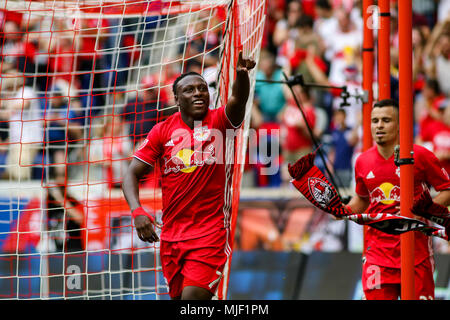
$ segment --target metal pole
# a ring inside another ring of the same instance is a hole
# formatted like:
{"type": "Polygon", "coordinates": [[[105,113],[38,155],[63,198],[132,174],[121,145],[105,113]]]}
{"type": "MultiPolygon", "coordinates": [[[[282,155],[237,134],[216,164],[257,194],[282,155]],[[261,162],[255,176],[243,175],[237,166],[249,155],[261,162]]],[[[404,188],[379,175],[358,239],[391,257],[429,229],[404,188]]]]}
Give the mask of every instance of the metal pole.
{"type": "Polygon", "coordinates": [[[378,31],[378,73],[379,95],[379,100],[391,98],[390,81],[390,0],[379,0],[379,5],[380,27],[378,31]]]}
{"type": "Polygon", "coordinates": [[[363,124],[362,122],[363,130],[363,151],[365,151],[372,147],[371,126],[371,112],[373,101],[373,83],[374,61],[374,37],[372,28],[367,24],[371,14],[366,10],[375,2],[372,0],[363,0],[363,19],[364,23],[363,36],[363,47],[362,51],[363,67],[362,71],[363,75],[362,87],[366,94],[368,100],[364,100],[362,114],[363,124]]]}
{"type": "MultiPolygon", "coordinates": [[[[362,72],[363,76],[362,85],[367,100],[363,100],[362,118],[363,138],[362,136],[363,144],[363,151],[367,150],[372,146],[371,125],[371,113],[373,101],[373,84],[374,62],[374,38],[372,26],[368,24],[372,17],[369,8],[374,5],[374,0],[363,0],[362,4],[363,8],[363,45],[362,52],[363,68],[362,72]]],[[[363,237],[365,240],[365,235],[367,230],[367,226],[363,226],[363,237]]],[[[366,243],[364,239],[364,248],[363,252],[365,252],[366,247],[366,243]]]]}
{"type": "MultiPolygon", "coordinates": [[[[403,0],[398,2],[399,14],[399,87],[400,125],[400,158],[405,159],[412,158],[413,142],[413,123],[412,66],[412,0],[403,0]]],[[[415,299],[414,271],[414,232],[408,232],[401,235],[401,300],[411,300],[415,299]]],[[[407,163],[400,166],[400,209],[401,215],[408,217],[412,217],[410,210],[413,203],[414,181],[414,167],[413,163],[407,163]]]]}

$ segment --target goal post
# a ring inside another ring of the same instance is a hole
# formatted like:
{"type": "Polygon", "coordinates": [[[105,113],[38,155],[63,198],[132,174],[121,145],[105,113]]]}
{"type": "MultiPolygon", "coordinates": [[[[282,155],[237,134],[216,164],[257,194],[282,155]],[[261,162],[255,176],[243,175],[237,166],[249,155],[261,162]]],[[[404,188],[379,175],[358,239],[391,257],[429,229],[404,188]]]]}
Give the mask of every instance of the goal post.
{"type": "MultiPolygon", "coordinates": [[[[159,257],[159,244],[150,245],[138,240],[129,210],[120,188],[124,172],[133,154],[152,126],[176,112],[171,84],[180,73],[193,70],[202,73],[210,86],[212,109],[226,104],[235,77],[234,70],[239,52],[258,60],[264,29],[266,4],[264,0],[175,1],[171,0],[0,0],[0,105],[0,299],[168,299],[168,287],[162,275],[159,257]]],[[[230,191],[231,236],[234,235],[242,174],[247,144],[253,94],[250,94],[244,124],[235,138],[232,179],[229,185],[230,191]]],[[[140,194],[142,205],[160,219],[162,205],[158,167],[142,183],[140,194]]],[[[217,294],[218,299],[226,299],[231,261],[230,255],[217,294]]],[[[253,92],[256,71],[251,71],[250,75],[253,92]]]]}

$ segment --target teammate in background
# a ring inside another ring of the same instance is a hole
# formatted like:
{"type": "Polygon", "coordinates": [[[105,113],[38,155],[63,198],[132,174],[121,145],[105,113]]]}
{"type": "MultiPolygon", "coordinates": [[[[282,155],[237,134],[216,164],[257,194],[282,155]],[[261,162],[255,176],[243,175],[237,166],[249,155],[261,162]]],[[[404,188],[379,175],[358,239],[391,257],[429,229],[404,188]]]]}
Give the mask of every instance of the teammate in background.
{"type": "MultiPolygon", "coordinates": [[[[400,203],[400,168],[394,164],[394,147],[399,144],[399,109],[396,100],[387,99],[377,102],[373,107],[371,118],[371,132],[376,145],[360,155],[357,159],[355,166],[356,194],[348,204],[348,208],[355,213],[367,212],[372,213],[398,213],[398,207],[400,203]]],[[[369,300],[397,300],[400,296],[401,291],[400,284],[401,275],[400,236],[386,234],[373,228],[368,227],[365,237],[365,244],[362,280],[365,298],[369,300]]],[[[432,186],[438,193],[433,201],[444,206],[450,206],[450,181],[447,174],[434,154],[420,146],[414,144],[414,198],[417,199],[425,188],[432,186]]],[[[415,293],[417,299],[434,299],[434,282],[433,278],[434,262],[431,239],[420,232],[415,232],[415,293]]]]}
{"type": "Polygon", "coordinates": [[[222,153],[226,158],[229,147],[229,141],[220,141],[219,131],[225,139],[225,131],[239,128],[243,120],[250,87],[248,72],[255,67],[255,60],[243,58],[240,52],[236,68],[237,76],[232,89],[232,94],[226,106],[213,110],[208,109],[210,99],[207,83],[200,74],[190,72],[183,74],[174,81],[173,88],[175,99],[180,111],[154,126],[143,143],[135,154],[124,177],[122,189],[132,212],[137,233],[141,240],[152,243],[160,240],[154,228],[156,224],[153,219],[141,206],[139,199],[139,182],[155,163],[160,161],[163,209],[160,250],[163,274],[169,285],[169,293],[172,299],[212,299],[222,276],[224,266],[230,253],[229,236],[231,205],[230,200],[232,165],[219,160],[222,153]]]}

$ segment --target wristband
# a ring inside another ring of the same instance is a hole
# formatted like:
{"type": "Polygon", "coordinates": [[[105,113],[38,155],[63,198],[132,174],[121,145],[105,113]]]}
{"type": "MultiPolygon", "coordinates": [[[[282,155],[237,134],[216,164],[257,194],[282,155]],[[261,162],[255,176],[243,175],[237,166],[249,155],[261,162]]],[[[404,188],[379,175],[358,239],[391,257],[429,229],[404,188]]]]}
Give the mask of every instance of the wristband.
{"type": "Polygon", "coordinates": [[[132,211],[132,217],[135,218],[140,215],[144,215],[148,217],[152,223],[154,223],[154,219],[151,215],[151,214],[145,211],[142,207],[139,207],[132,211]]]}

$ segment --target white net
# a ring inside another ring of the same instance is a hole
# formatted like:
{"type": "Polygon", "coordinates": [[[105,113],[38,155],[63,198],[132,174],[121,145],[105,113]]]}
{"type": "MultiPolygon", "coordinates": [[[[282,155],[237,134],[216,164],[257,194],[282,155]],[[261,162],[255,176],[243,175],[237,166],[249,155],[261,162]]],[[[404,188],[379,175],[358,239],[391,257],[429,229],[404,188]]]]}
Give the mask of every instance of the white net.
{"type": "MultiPolygon", "coordinates": [[[[133,0],[89,1],[0,1],[0,45],[1,91],[0,104],[0,299],[168,299],[167,287],[161,272],[158,245],[148,245],[140,241],[133,230],[129,209],[120,189],[123,174],[136,147],[145,137],[152,126],[175,112],[171,84],[180,73],[191,71],[202,73],[210,84],[213,108],[226,102],[234,78],[233,67],[239,50],[257,59],[264,25],[265,1],[139,1],[133,0]]],[[[160,219],[161,195],[157,173],[148,176],[141,189],[141,202],[160,219]]],[[[244,159],[246,134],[250,112],[248,107],[246,124],[239,138],[237,157],[244,159]]],[[[237,207],[242,166],[237,166],[233,183],[233,204],[237,207]]],[[[220,294],[226,298],[226,277],[220,294]]]]}

